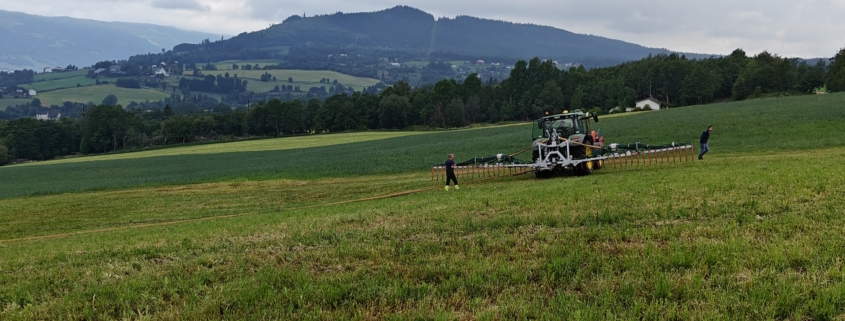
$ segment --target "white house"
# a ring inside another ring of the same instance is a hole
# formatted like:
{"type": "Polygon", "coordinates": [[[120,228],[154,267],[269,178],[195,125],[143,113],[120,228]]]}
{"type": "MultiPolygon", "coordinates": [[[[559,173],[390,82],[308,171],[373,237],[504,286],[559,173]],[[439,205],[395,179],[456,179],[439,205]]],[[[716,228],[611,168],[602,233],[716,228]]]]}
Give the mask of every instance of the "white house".
{"type": "Polygon", "coordinates": [[[155,75],[163,75],[164,77],[168,77],[169,75],[165,70],[164,68],[159,67],[157,71],[156,70],[155,75]]]}
{"type": "Polygon", "coordinates": [[[53,68],[51,67],[45,67],[43,70],[44,73],[52,73],[53,68]]]}
{"type": "Polygon", "coordinates": [[[36,114],[35,119],[38,120],[49,120],[49,114],[45,114],[47,113],[43,114],[36,114]]]}
{"type": "Polygon", "coordinates": [[[657,110],[661,109],[661,102],[653,98],[648,98],[636,102],[636,108],[638,108],[642,110],[657,110]]]}
{"type": "Polygon", "coordinates": [[[29,96],[36,96],[37,93],[36,90],[33,89],[29,89],[29,96]]]}

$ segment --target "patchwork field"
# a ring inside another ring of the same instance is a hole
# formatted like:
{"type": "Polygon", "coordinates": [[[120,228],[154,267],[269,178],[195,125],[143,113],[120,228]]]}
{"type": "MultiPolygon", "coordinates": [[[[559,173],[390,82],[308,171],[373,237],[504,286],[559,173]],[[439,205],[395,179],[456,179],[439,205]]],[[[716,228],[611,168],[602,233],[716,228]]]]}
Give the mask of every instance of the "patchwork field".
{"type": "Polygon", "coordinates": [[[373,86],[380,81],[376,79],[352,76],[331,71],[303,70],[215,70],[213,71],[203,71],[204,74],[221,75],[228,73],[233,77],[236,73],[239,78],[248,80],[248,89],[257,92],[264,92],[272,90],[277,85],[289,85],[300,86],[301,90],[306,91],[311,87],[318,87],[323,86],[330,87],[332,83],[319,83],[320,79],[327,78],[331,80],[336,80],[347,87],[352,86],[356,90],[362,90],[366,87],[373,86]],[[276,81],[261,82],[260,78],[263,73],[268,73],[277,78],[276,81]],[[293,78],[293,82],[288,82],[288,78],[293,78]]]}
{"type": "Polygon", "coordinates": [[[596,171],[592,176],[536,180],[530,175],[461,183],[461,190],[444,192],[439,183],[429,181],[428,167],[453,151],[460,159],[522,149],[529,141],[529,124],[438,132],[372,132],[261,140],[69,159],[0,168],[0,320],[52,319],[568,319],[845,319],[845,268],[842,263],[845,227],[845,171],[840,164],[845,154],[843,95],[830,94],[703,106],[606,118],[598,124],[610,142],[694,142],[707,124],[714,124],[710,153],[704,161],[596,171]]]}
{"type": "Polygon", "coordinates": [[[44,91],[77,87],[77,84],[84,86],[95,85],[96,79],[86,78],[88,70],[78,70],[76,71],[57,73],[40,73],[34,76],[34,83],[23,85],[26,89],[34,89],[40,94],[44,91]]]}
{"type": "Polygon", "coordinates": [[[54,73],[39,73],[34,76],[34,81],[37,82],[52,81],[78,77],[87,75],[88,69],[84,69],[80,70],[66,72],[54,73]]]}
{"type": "Polygon", "coordinates": [[[113,85],[97,85],[75,88],[61,89],[38,94],[37,96],[45,106],[56,105],[61,105],[64,101],[68,101],[86,103],[91,100],[96,104],[100,104],[107,95],[114,94],[118,99],[118,103],[124,106],[128,105],[131,101],[142,102],[147,100],[156,101],[163,99],[171,95],[160,91],[147,89],[133,89],[117,87],[113,85]]]}

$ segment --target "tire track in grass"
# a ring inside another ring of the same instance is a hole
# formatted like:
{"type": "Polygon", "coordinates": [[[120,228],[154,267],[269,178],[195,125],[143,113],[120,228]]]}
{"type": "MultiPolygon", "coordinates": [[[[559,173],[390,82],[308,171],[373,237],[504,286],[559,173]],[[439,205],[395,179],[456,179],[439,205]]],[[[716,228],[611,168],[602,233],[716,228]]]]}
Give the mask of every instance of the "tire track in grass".
{"type": "MultiPolygon", "coordinates": [[[[17,242],[52,239],[71,236],[103,233],[116,231],[175,225],[196,222],[242,217],[256,214],[256,212],[245,213],[215,216],[199,218],[153,223],[140,224],[125,226],[57,234],[26,237],[2,240],[0,240],[0,244],[5,244],[17,242]]],[[[279,211],[291,211],[331,206],[370,201],[403,196],[441,189],[441,186],[434,187],[411,190],[395,193],[356,199],[289,208],[283,208],[279,211]]],[[[464,184],[471,184],[503,177],[524,175],[533,171],[529,170],[508,175],[484,178],[471,181],[464,184]]]]}

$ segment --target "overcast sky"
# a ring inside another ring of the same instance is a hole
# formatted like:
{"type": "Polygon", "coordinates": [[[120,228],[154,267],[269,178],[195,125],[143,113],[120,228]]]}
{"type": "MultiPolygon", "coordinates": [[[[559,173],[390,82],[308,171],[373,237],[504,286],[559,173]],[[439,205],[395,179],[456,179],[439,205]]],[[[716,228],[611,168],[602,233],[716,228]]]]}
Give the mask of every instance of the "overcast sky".
{"type": "Polygon", "coordinates": [[[701,0],[696,2],[672,0],[607,0],[579,1],[557,0],[485,1],[407,0],[400,2],[381,0],[352,1],[206,0],[0,0],[0,9],[49,16],[66,16],[108,21],[142,22],[179,27],[183,29],[230,35],[263,29],[292,15],[304,13],[308,16],[338,12],[348,13],[377,11],[402,4],[420,9],[438,17],[473,16],[483,18],[552,26],[578,33],[597,35],[647,46],[685,52],[727,54],[737,48],[743,48],[750,56],[765,50],[786,57],[832,57],[845,43],[845,0],[752,0],[701,0]]]}

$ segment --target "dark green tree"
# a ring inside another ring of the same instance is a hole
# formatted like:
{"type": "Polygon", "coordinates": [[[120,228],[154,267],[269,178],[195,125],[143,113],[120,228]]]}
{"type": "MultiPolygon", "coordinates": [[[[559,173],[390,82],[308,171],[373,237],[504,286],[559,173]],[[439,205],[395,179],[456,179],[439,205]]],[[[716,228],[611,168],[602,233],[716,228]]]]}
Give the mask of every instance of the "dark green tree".
{"type": "Polygon", "coordinates": [[[548,112],[551,114],[560,113],[564,108],[564,97],[560,88],[554,80],[548,80],[544,85],[543,89],[539,94],[535,102],[534,115],[533,113],[532,118],[536,118],[542,116],[544,112],[548,112]]]}
{"type": "Polygon", "coordinates": [[[445,121],[447,127],[461,127],[465,125],[465,114],[464,105],[461,100],[456,98],[451,101],[446,107],[445,114],[445,121]]]}
{"type": "Polygon", "coordinates": [[[384,98],[380,100],[378,117],[379,121],[379,127],[390,129],[399,129],[404,128],[407,124],[407,116],[411,106],[408,97],[395,94],[384,98]]]}
{"type": "Polygon", "coordinates": [[[718,76],[711,70],[707,68],[702,64],[697,64],[686,76],[682,85],[681,100],[683,104],[704,104],[710,102],[719,87],[718,76]]]}
{"type": "Polygon", "coordinates": [[[102,104],[102,105],[111,106],[116,106],[118,101],[117,97],[113,94],[109,94],[103,99],[102,104]]]}
{"type": "Polygon", "coordinates": [[[834,57],[832,63],[830,64],[828,72],[825,80],[826,88],[829,92],[840,92],[845,91],[845,48],[842,48],[834,57]]]}
{"type": "Polygon", "coordinates": [[[571,111],[579,110],[582,109],[582,101],[584,97],[584,92],[583,88],[581,86],[577,87],[573,95],[572,96],[570,104],[571,111]]]}
{"type": "Polygon", "coordinates": [[[281,131],[293,134],[301,130],[303,122],[303,110],[304,108],[300,100],[292,100],[294,101],[285,102],[282,107],[281,114],[281,131]]]}
{"type": "Polygon", "coordinates": [[[9,155],[9,151],[7,147],[5,145],[1,144],[0,145],[0,166],[10,163],[11,159],[9,155]]]}
{"type": "Polygon", "coordinates": [[[103,105],[95,106],[88,110],[83,126],[80,150],[83,153],[95,153],[112,151],[117,150],[119,146],[125,146],[126,134],[130,128],[137,128],[140,124],[140,119],[135,115],[124,111],[122,107],[109,105],[103,105]],[[120,145],[121,141],[125,144],[120,145]]]}

